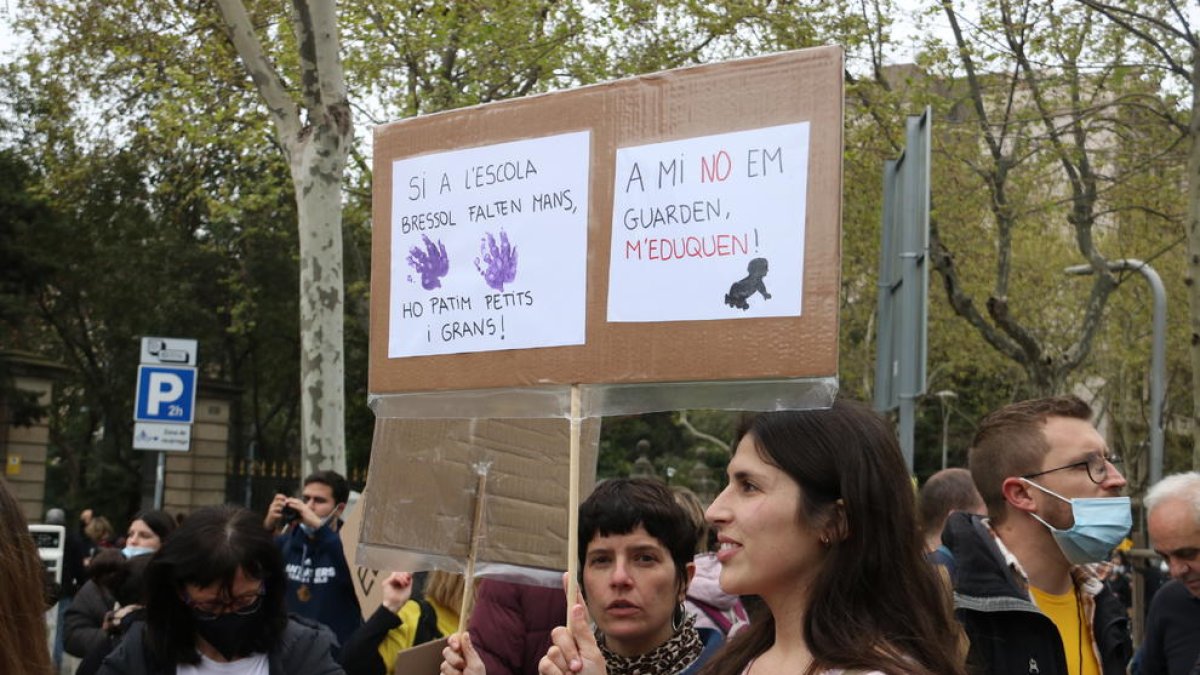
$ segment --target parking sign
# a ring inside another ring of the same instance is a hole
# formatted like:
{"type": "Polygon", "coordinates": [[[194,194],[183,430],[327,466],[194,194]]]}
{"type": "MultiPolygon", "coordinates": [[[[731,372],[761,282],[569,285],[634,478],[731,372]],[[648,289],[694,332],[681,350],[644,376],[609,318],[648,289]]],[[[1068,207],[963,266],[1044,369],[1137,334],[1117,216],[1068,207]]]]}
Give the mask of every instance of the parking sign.
{"type": "Polygon", "coordinates": [[[196,389],[196,368],[153,365],[140,365],[138,372],[138,382],[134,420],[140,422],[170,422],[191,424],[193,420],[196,389]]]}

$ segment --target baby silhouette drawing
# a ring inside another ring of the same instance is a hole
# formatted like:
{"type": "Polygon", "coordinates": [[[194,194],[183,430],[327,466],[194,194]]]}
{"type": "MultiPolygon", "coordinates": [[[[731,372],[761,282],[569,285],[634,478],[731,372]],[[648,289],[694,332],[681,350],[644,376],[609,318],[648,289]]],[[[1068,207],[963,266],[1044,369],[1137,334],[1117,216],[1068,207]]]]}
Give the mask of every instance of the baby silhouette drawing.
{"type": "Polygon", "coordinates": [[[748,272],[746,277],[735,282],[731,286],[729,291],[725,296],[725,303],[729,306],[747,310],[750,306],[747,300],[756,292],[761,293],[764,299],[770,299],[771,295],[767,292],[763,279],[768,274],[768,261],[764,258],[755,258],[750,261],[747,268],[748,272]]]}

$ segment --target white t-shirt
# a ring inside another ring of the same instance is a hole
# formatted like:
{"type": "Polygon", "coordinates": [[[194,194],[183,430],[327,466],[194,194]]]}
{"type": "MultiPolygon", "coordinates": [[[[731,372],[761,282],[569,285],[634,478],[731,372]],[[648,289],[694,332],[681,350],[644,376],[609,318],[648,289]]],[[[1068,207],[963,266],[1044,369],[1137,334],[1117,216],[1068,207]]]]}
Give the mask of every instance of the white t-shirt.
{"type": "Polygon", "coordinates": [[[227,663],[217,662],[202,654],[200,665],[181,664],[177,666],[176,675],[269,675],[269,665],[267,655],[262,652],[227,663]]]}

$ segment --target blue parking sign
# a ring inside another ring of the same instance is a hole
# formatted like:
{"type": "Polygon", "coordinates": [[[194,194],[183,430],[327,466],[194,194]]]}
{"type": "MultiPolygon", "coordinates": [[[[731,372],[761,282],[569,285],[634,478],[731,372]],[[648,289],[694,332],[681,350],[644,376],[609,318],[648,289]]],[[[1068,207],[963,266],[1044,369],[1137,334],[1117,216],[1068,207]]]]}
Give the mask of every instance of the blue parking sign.
{"type": "Polygon", "coordinates": [[[196,368],[152,365],[140,365],[138,372],[138,381],[134,420],[140,422],[162,422],[193,423],[196,389],[196,368]]]}

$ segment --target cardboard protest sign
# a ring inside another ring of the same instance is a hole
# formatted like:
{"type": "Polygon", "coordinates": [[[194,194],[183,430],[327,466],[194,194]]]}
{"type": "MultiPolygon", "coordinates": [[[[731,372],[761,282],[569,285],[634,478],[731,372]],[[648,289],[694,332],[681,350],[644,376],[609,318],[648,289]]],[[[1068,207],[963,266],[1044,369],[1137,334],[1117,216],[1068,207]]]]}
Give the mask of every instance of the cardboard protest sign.
{"type": "Polygon", "coordinates": [[[689,68],[415,118],[378,127],[375,134],[370,391],[374,394],[577,384],[723,381],[836,376],[840,240],[843,68],[841,48],[827,47],[689,68]]]}
{"type": "Polygon", "coordinates": [[[441,664],[443,659],[442,653],[448,643],[448,638],[440,638],[440,639],[425,643],[400,652],[397,656],[392,672],[407,675],[437,675],[440,671],[441,664]]]}
{"type": "Polygon", "coordinates": [[[368,619],[382,603],[382,582],[387,576],[387,572],[357,566],[353,564],[355,557],[362,525],[363,504],[365,499],[364,494],[355,506],[349,510],[339,532],[345,556],[351,570],[354,588],[364,619],[368,619]]]}
{"type": "MultiPolygon", "coordinates": [[[[735,382],[818,380],[837,377],[843,72],[842,49],[829,47],[676,70],[571,90],[418,117],[375,129],[369,386],[377,419],[357,562],[374,570],[462,569],[476,540],[480,575],[506,574],[516,568],[566,569],[571,502],[567,447],[579,439],[583,452],[579,494],[586,495],[593,481],[600,421],[585,418],[580,439],[560,410],[522,393],[547,386],[570,388],[573,411],[579,408],[581,385],[735,382]],[[479,471],[488,471],[480,532],[473,529],[479,471]],[[475,394],[512,414],[479,414],[475,394]]],[[[610,409],[638,407],[625,399],[610,409]]]]}
{"type": "MultiPolygon", "coordinates": [[[[437,569],[461,572],[469,549],[476,471],[488,471],[487,491],[476,573],[487,576],[526,576],[518,571],[497,569],[498,564],[546,570],[566,570],[568,467],[564,454],[569,442],[567,419],[472,420],[460,419],[413,420],[380,418],[376,422],[367,496],[359,504],[363,520],[357,563],[379,571],[437,569]]],[[[599,435],[599,420],[593,419],[584,422],[581,484],[586,495],[594,481],[595,456],[599,435]]],[[[541,580],[557,584],[557,578],[550,574],[541,580]]]]}

